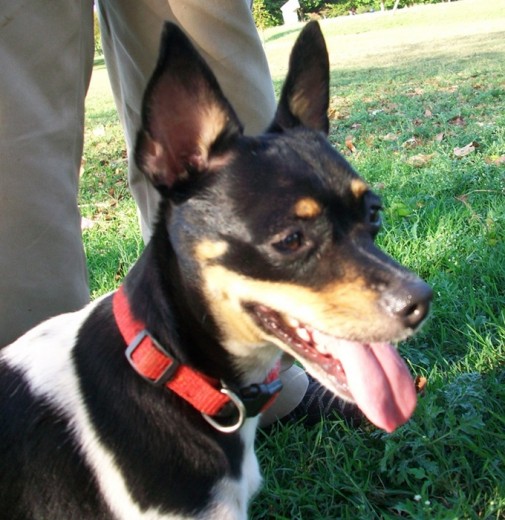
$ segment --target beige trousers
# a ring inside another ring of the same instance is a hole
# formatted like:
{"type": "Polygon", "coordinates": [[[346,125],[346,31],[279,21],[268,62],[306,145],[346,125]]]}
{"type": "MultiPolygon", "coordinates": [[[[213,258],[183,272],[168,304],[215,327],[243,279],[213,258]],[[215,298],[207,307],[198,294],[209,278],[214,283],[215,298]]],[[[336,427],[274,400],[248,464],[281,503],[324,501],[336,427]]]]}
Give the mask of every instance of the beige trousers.
{"type": "MultiPolygon", "coordinates": [[[[78,176],[83,146],[84,102],[93,66],[93,0],[10,0],[2,3],[0,16],[0,348],[48,317],[81,308],[89,299],[86,266],[81,237],[80,216],[77,204],[78,176]]],[[[250,0],[97,0],[97,7],[100,19],[104,53],[118,111],[125,133],[128,153],[133,150],[139,124],[142,94],[156,61],[162,24],[166,20],[174,21],[187,33],[209,64],[249,134],[259,133],[269,125],[275,111],[275,100],[267,62],[250,11],[250,0]]],[[[155,216],[158,200],[157,194],[131,160],[128,173],[130,188],[138,206],[143,237],[147,241],[150,235],[150,224],[155,216]]],[[[287,390],[270,415],[283,415],[299,402],[307,386],[307,379],[299,367],[294,366],[282,373],[287,390]]]]}
{"type": "MultiPolygon", "coordinates": [[[[93,0],[10,0],[1,4],[0,16],[0,346],[6,345],[34,325],[50,316],[82,307],[89,298],[77,200],[78,179],[83,143],[84,101],[93,66],[93,0]]],[[[251,14],[249,0],[99,0],[98,5],[101,22],[104,50],[117,107],[125,132],[128,151],[132,150],[139,125],[142,94],[156,61],[162,24],[167,19],[177,22],[192,39],[214,70],[224,90],[250,133],[259,132],[269,124],[275,110],[274,94],[266,60],[251,14]]],[[[138,205],[143,236],[148,240],[150,224],[157,208],[157,193],[130,162],[129,183],[138,205]]]]}
{"type": "MultiPolygon", "coordinates": [[[[105,58],[118,110],[126,135],[128,152],[133,149],[140,122],[140,100],[147,81],[155,65],[163,20],[175,21],[192,40],[215,74],[221,87],[245,126],[245,132],[252,135],[262,132],[272,120],[276,107],[273,89],[267,62],[250,10],[250,0],[146,0],[104,0],[98,2],[105,58]]],[[[150,224],[156,215],[158,199],[152,186],[131,161],[129,167],[130,187],[138,205],[143,236],[146,241],[150,234],[150,224]]]]}
{"type": "Polygon", "coordinates": [[[81,308],[89,300],[85,259],[81,240],[80,217],[77,205],[78,176],[83,144],[84,100],[93,64],[93,0],[53,1],[29,0],[2,1],[0,14],[0,346],[6,345],[35,324],[52,315],[81,308]]]}

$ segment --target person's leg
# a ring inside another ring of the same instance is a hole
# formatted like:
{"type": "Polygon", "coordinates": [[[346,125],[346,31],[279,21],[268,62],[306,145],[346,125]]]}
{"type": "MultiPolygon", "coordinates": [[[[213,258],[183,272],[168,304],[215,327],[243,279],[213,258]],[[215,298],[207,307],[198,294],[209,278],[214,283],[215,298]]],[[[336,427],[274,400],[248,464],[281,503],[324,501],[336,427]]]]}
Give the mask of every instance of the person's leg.
{"type": "MultiPolygon", "coordinates": [[[[266,59],[250,10],[250,2],[246,0],[224,0],[205,2],[198,0],[100,0],[99,8],[104,53],[119,114],[125,131],[128,152],[134,149],[137,132],[140,125],[140,109],[143,92],[156,63],[162,26],[166,19],[177,23],[188,35],[214,72],[223,90],[245,127],[246,133],[253,135],[265,130],[273,118],[276,107],[274,92],[266,59]]],[[[129,178],[130,188],[139,208],[143,238],[147,241],[150,235],[150,227],[155,216],[158,203],[157,193],[136,167],[134,161],[129,162],[129,178]]]]}
{"type": "Polygon", "coordinates": [[[93,0],[40,2],[25,0],[11,0],[3,4],[0,28],[0,62],[2,66],[0,77],[0,346],[4,346],[45,318],[82,307],[89,300],[85,259],[81,238],[80,217],[77,205],[77,189],[83,139],[84,99],[92,67],[93,51],[93,0]]]}

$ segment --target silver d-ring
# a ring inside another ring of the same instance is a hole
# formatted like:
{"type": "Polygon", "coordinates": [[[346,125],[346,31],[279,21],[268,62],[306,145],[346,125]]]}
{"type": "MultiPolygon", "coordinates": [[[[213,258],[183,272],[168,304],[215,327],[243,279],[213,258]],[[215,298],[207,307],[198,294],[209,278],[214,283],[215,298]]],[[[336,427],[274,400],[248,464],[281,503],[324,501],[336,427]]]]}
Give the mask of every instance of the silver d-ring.
{"type": "Polygon", "coordinates": [[[229,389],[223,386],[220,391],[224,394],[228,396],[233,403],[237,409],[238,413],[238,418],[235,424],[225,426],[216,421],[215,419],[208,415],[202,412],[202,417],[213,427],[217,430],[223,433],[232,433],[240,429],[244,423],[246,416],[246,409],[243,403],[236,394],[229,389]]]}

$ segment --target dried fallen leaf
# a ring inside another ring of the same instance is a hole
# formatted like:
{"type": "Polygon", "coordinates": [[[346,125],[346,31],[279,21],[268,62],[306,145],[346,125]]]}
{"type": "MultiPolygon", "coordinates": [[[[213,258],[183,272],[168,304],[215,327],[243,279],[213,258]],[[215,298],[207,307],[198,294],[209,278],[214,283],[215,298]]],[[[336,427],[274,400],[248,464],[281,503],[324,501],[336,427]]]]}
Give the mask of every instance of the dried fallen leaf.
{"type": "Polygon", "coordinates": [[[411,166],[416,167],[423,167],[428,165],[435,154],[419,154],[409,158],[406,162],[411,166]]]}
{"type": "Polygon", "coordinates": [[[503,155],[499,157],[488,157],[483,160],[487,163],[485,164],[487,164],[499,166],[504,166],[505,164],[505,155],[503,155]]]}
{"type": "Polygon", "coordinates": [[[105,136],[106,133],[105,128],[103,125],[98,125],[92,130],[92,134],[96,137],[100,137],[105,136]]]}
{"type": "Polygon", "coordinates": [[[443,141],[445,135],[444,132],[440,132],[442,133],[437,134],[435,138],[435,141],[438,142],[442,142],[442,139],[443,141]]]}
{"type": "Polygon", "coordinates": [[[413,138],[410,138],[402,144],[402,147],[408,149],[414,148],[422,144],[422,140],[416,137],[411,137],[413,138]]]}
{"type": "Polygon", "coordinates": [[[466,126],[466,122],[462,116],[456,116],[449,120],[449,123],[458,126],[466,126]]]}
{"type": "Polygon", "coordinates": [[[429,118],[433,116],[433,114],[431,110],[430,109],[426,109],[424,115],[425,117],[429,118]]]}
{"type": "Polygon", "coordinates": [[[353,137],[351,136],[347,136],[345,140],[345,146],[352,152],[350,153],[354,153],[358,150],[357,149],[353,143],[353,137]]]}
{"type": "Polygon", "coordinates": [[[407,96],[412,97],[419,96],[424,94],[424,89],[419,87],[416,88],[410,89],[408,90],[406,94],[407,96]]]}
{"type": "Polygon", "coordinates": [[[341,119],[343,118],[340,112],[334,107],[330,107],[328,111],[328,115],[329,119],[334,120],[341,119]]]}
{"type": "Polygon", "coordinates": [[[396,141],[398,138],[399,137],[395,134],[393,133],[389,133],[384,136],[381,138],[385,141],[396,141]]]}
{"type": "Polygon", "coordinates": [[[473,141],[472,142],[467,144],[466,146],[459,148],[454,148],[453,152],[456,157],[464,157],[475,151],[478,146],[479,146],[477,142],[473,141]]]}
{"type": "Polygon", "coordinates": [[[416,392],[421,395],[424,395],[426,391],[427,383],[427,379],[423,376],[417,376],[415,379],[415,384],[416,392]]]}
{"type": "Polygon", "coordinates": [[[330,106],[328,110],[328,115],[329,119],[335,120],[339,120],[346,119],[349,115],[348,110],[346,110],[346,106],[345,99],[341,98],[335,96],[330,99],[330,106]]]}
{"type": "Polygon", "coordinates": [[[85,217],[82,217],[81,220],[81,230],[91,229],[92,227],[96,225],[96,224],[97,223],[92,220],[85,217]]]}

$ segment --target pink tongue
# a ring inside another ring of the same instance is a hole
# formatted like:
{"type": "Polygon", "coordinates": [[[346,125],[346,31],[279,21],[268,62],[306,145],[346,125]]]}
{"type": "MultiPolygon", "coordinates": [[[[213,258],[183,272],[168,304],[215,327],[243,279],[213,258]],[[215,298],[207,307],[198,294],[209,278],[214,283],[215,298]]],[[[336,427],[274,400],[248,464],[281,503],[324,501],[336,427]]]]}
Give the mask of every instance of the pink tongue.
{"type": "Polygon", "coordinates": [[[414,411],[417,400],[414,382],[405,363],[392,345],[385,343],[374,343],[367,345],[349,341],[336,340],[325,335],[325,343],[335,354],[340,361],[346,374],[348,387],[356,403],[369,420],[377,426],[389,432],[393,431],[408,420],[414,411]]]}

